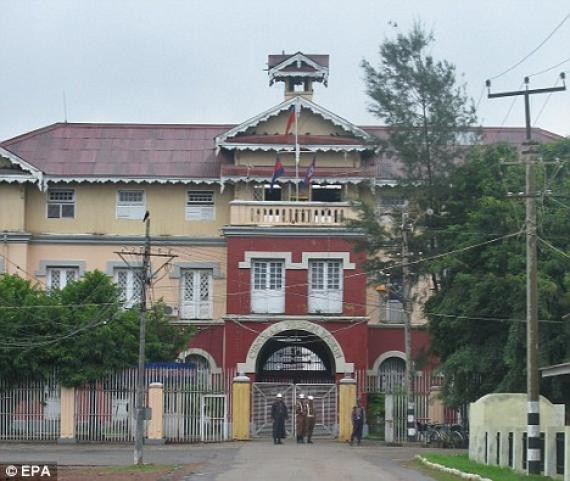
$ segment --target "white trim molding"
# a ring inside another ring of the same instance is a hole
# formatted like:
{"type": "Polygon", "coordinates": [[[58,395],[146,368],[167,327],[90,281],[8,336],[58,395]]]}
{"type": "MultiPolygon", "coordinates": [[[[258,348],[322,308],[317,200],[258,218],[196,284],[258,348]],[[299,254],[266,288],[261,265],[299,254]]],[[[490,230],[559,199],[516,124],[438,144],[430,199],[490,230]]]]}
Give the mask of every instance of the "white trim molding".
{"type": "Polygon", "coordinates": [[[168,277],[174,279],[179,279],[181,276],[181,270],[186,269],[207,269],[212,270],[213,279],[224,279],[225,277],[221,269],[219,262],[185,262],[181,263],[176,263],[172,264],[172,269],[168,277]]]}
{"type": "MultiPolygon", "coordinates": [[[[307,99],[301,96],[295,96],[255,116],[236,126],[215,138],[217,149],[224,148],[228,148],[227,139],[236,137],[239,134],[245,132],[249,127],[254,127],[270,118],[278,115],[282,112],[289,110],[292,105],[296,105],[309,110],[314,114],[328,120],[348,133],[363,139],[367,142],[374,138],[365,131],[343,118],[307,99]]],[[[375,150],[375,147],[370,146],[362,149],[365,150],[375,150]]],[[[343,150],[351,146],[344,145],[343,150]]],[[[318,146],[320,149],[324,146],[318,146]]],[[[230,143],[228,145],[236,145],[230,143]]],[[[249,145],[248,149],[252,148],[249,145]]],[[[274,146],[269,149],[274,149],[274,146]]]]}
{"type": "Polygon", "coordinates": [[[198,355],[204,357],[208,362],[212,373],[217,374],[222,372],[222,368],[218,367],[216,362],[214,358],[211,354],[204,350],[200,348],[189,348],[179,353],[178,358],[179,360],[184,361],[187,356],[192,355],[198,355]]]}
{"type": "MultiPolygon", "coordinates": [[[[11,164],[20,167],[24,171],[29,172],[32,178],[36,180],[39,188],[42,190],[44,189],[44,175],[42,171],[32,165],[3,147],[0,147],[0,157],[6,158],[11,164]]],[[[1,179],[4,180],[9,179],[9,176],[5,176],[1,179]]]]}
{"type": "Polygon", "coordinates": [[[39,264],[39,268],[35,275],[37,277],[45,277],[49,274],[47,273],[48,268],[78,268],[78,274],[80,278],[84,276],[86,268],[86,262],[77,260],[42,260],[39,264]]]}
{"type": "Polygon", "coordinates": [[[263,347],[273,336],[282,332],[292,330],[302,330],[314,334],[324,341],[331,352],[335,362],[335,372],[343,374],[354,372],[354,364],[346,362],[342,347],[330,331],[319,325],[308,321],[282,321],[271,325],[261,332],[252,343],[247,354],[245,363],[237,363],[237,371],[245,373],[255,373],[257,358],[263,347]]]}
{"type": "Polygon", "coordinates": [[[343,270],[352,270],[356,268],[355,263],[350,261],[350,252],[302,252],[302,261],[298,263],[292,262],[292,252],[245,251],[244,256],[244,261],[239,262],[238,267],[241,269],[247,269],[251,268],[251,261],[254,259],[275,259],[284,260],[285,265],[285,269],[298,270],[305,270],[309,268],[309,261],[312,259],[327,259],[329,260],[338,259],[343,261],[343,270]]]}
{"type": "Polygon", "coordinates": [[[373,368],[369,370],[369,374],[377,374],[380,366],[384,361],[388,359],[393,357],[401,359],[406,363],[406,357],[404,352],[398,351],[392,350],[394,351],[388,351],[380,355],[375,361],[372,367],[373,368]]]}

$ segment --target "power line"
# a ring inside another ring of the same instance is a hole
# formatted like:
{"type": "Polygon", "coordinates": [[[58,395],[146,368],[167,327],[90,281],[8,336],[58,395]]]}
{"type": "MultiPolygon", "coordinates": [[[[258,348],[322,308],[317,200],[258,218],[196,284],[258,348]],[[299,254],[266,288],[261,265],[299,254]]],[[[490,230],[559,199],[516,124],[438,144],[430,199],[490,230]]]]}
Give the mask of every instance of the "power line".
{"type": "Polygon", "coordinates": [[[570,62],[570,56],[562,61],[550,67],[532,74],[528,75],[528,77],[532,77],[540,75],[551,71],[559,67],[565,63],[570,62]]]}
{"type": "Polygon", "coordinates": [[[562,250],[561,249],[556,247],[544,239],[540,238],[542,237],[537,237],[539,241],[540,241],[548,247],[561,255],[568,259],[570,259],[570,255],[566,253],[562,250]]]}
{"type": "Polygon", "coordinates": [[[513,70],[520,65],[526,60],[539,50],[542,46],[546,44],[547,42],[556,32],[570,17],[570,12],[564,18],[548,35],[539,45],[526,55],[520,60],[513,65],[502,72],[494,76],[489,78],[489,80],[494,80],[501,77],[507,73],[513,70]]]}
{"type": "MultiPolygon", "coordinates": [[[[547,96],[540,110],[534,120],[533,124],[536,128],[537,123],[545,109],[553,93],[554,92],[550,92],[547,96]]],[[[560,77],[558,77],[556,83],[555,81],[554,87],[556,87],[560,81],[560,77]]]]}

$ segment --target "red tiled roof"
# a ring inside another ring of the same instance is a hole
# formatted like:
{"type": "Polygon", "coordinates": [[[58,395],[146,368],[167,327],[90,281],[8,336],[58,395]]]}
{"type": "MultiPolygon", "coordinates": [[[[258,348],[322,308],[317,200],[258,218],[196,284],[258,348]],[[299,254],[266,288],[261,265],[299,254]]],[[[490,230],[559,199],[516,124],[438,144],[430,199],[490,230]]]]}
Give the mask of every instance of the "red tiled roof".
{"type": "Polygon", "coordinates": [[[221,133],[233,127],[233,125],[156,125],[134,124],[73,124],[57,123],[50,126],[7,140],[0,145],[36,167],[48,175],[57,176],[89,176],[98,177],[115,176],[122,177],[214,178],[219,176],[221,157],[216,155],[214,138],[221,133]]]}
{"type": "MultiPolygon", "coordinates": [[[[0,146],[13,153],[50,176],[66,177],[193,178],[216,178],[220,176],[221,166],[232,165],[232,155],[223,151],[217,156],[215,150],[215,137],[235,126],[198,124],[181,125],[56,123],[0,143],[0,146]]],[[[491,128],[483,128],[483,142],[488,143],[503,141],[519,144],[525,140],[525,128],[491,128]]],[[[396,157],[383,156],[374,160],[378,177],[387,179],[396,177],[400,169],[400,163],[396,157]]],[[[350,145],[359,141],[342,137],[312,136],[299,136],[303,144],[325,143],[350,145]]],[[[244,136],[236,138],[235,142],[271,143],[278,137],[281,144],[284,139],[291,144],[294,137],[287,138],[280,136],[244,136]]],[[[558,140],[563,137],[541,129],[533,129],[533,139],[545,142],[558,140]]],[[[364,126],[363,130],[381,138],[387,138],[388,128],[380,126],[364,126]]]]}
{"type": "Polygon", "coordinates": [[[276,54],[268,56],[268,67],[272,68],[290,58],[298,53],[300,53],[306,57],[310,58],[312,60],[323,67],[329,67],[329,55],[325,54],[306,54],[299,52],[291,54],[276,54]]]}

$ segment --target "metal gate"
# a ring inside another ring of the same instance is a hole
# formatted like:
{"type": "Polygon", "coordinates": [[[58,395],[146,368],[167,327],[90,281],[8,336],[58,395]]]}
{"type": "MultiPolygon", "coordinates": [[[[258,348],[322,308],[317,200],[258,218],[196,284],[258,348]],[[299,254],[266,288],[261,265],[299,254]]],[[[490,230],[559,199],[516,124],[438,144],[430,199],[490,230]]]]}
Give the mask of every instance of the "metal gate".
{"type": "Polygon", "coordinates": [[[253,436],[262,437],[270,437],[272,433],[271,407],[278,393],[282,394],[284,402],[288,410],[289,416],[285,426],[288,437],[295,435],[295,402],[299,394],[310,395],[314,397],[314,405],[316,417],[314,432],[315,437],[320,436],[333,437],[337,435],[338,429],[337,389],[335,384],[294,384],[259,382],[253,383],[252,394],[252,407],[251,430],[253,436]]]}
{"type": "Polygon", "coordinates": [[[200,419],[200,436],[202,442],[218,442],[228,440],[227,400],[226,395],[220,394],[207,394],[201,396],[200,419]]]}

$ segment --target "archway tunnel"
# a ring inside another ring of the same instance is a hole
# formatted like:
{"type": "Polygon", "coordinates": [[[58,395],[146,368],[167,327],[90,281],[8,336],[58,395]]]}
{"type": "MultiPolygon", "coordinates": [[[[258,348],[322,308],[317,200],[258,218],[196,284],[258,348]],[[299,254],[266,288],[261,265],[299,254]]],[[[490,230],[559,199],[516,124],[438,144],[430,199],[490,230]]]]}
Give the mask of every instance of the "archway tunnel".
{"type": "Polygon", "coordinates": [[[318,335],[302,330],[288,330],[279,333],[270,338],[263,346],[258,356],[256,366],[256,380],[262,382],[307,383],[324,382],[334,382],[336,369],[334,357],[328,346],[318,335]]]}

